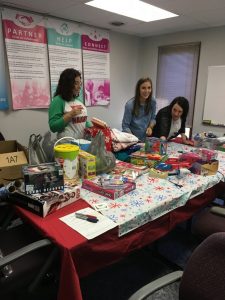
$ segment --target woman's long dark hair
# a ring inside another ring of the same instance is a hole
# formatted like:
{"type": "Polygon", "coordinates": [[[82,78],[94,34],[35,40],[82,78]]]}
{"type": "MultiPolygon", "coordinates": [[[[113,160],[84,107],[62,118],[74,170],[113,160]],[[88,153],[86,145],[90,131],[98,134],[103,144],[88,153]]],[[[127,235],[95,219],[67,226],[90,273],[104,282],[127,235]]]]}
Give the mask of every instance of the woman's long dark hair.
{"type": "Polygon", "coordinates": [[[71,101],[74,96],[73,93],[75,81],[75,78],[79,76],[81,79],[81,74],[78,70],[71,68],[67,68],[69,69],[65,69],[60,75],[60,76],[56,90],[54,94],[54,96],[60,95],[65,101],[71,101]]]}
{"type": "Polygon", "coordinates": [[[143,83],[148,82],[151,84],[151,92],[146,102],[145,103],[145,114],[147,115],[149,113],[151,105],[151,101],[153,90],[152,84],[152,80],[148,77],[144,77],[139,79],[136,85],[134,101],[134,107],[133,105],[132,115],[138,116],[139,114],[139,110],[141,105],[140,102],[140,87],[143,83]]]}
{"type": "Polygon", "coordinates": [[[170,112],[172,112],[172,109],[175,104],[178,104],[183,110],[183,114],[182,112],[181,118],[186,120],[187,114],[188,116],[189,108],[189,104],[188,100],[184,97],[179,96],[179,97],[174,98],[172,102],[171,102],[169,106],[170,108],[170,112]]]}

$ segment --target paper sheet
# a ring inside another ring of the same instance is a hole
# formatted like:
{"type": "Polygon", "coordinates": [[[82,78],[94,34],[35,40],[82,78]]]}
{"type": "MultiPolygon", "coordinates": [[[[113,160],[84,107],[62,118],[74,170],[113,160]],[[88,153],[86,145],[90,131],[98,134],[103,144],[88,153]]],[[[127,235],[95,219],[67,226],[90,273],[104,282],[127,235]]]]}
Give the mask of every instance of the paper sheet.
{"type": "Polygon", "coordinates": [[[88,239],[92,239],[117,226],[119,224],[117,224],[110,219],[108,217],[104,216],[93,209],[88,207],[80,210],[75,212],[78,213],[80,213],[92,215],[97,217],[99,221],[97,223],[93,223],[86,220],[76,218],[75,214],[76,213],[74,212],[59,219],[65,223],[72,228],[88,239]]]}

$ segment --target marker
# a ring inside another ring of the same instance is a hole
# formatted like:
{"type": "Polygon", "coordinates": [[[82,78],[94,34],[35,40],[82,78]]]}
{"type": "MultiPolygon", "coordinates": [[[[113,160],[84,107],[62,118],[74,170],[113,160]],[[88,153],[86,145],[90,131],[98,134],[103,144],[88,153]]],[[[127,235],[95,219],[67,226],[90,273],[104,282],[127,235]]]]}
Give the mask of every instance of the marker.
{"type": "Polygon", "coordinates": [[[93,223],[97,223],[98,222],[98,218],[95,216],[85,214],[79,213],[75,213],[76,218],[82,219],[93,223]]]}

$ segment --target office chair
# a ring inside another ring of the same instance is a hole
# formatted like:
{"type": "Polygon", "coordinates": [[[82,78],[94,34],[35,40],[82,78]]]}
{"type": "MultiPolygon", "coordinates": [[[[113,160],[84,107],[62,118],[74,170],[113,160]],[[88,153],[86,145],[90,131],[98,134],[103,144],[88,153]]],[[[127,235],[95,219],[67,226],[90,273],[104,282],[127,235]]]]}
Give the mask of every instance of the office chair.
{"type": "MultiPolygon", "coordinates": [[[[37,293],[41,290],[42,286],[47,280],[46,278],[55,266],[59,267],[56,263],[56,259],[58,256],[58,250],[49,239],[43,238],[28,224],[23,223],[19,226],[13,227],[9,229],[0,231],[0,298],[9,300],[22,299],[36,299],[37,293]]],[[[54,299],[56,299],[55,293],[57,293],[57,289],[56,285],[52,291],[54,295],[54,299]]],[[[51,299],[47,294],[43,299],[51,299]]],[[[39,299],[42,298],[39,294],[39,299]]],[[[45,288],[47,291],[47,286],[45,288]]]]}
{"type": "Polygon", "coordinates": [[[225,207],[215,206],[212,207],[207,209],[202,212],[197,216],[193,222],[192,227],[192,233],[197,236],[201,239],[204,239],[210,235],[217,232],[225,232],[225,207]]]}
{"type": "Polygon", "coordinates": [[[177,271],[166,275],[146,285],[134,293],[128,300],[154,300],[158,299],[173,300],[177,299],[184,300],[225,300],[225,287],[224,283],[225,273],[225,233],[215,233],[207,238],[194,250],[183,272],[181,271],[177,271]],[[169,292],[164,298],[159,296],[160,290],[169,285],[173,284],[178,281],[181,281],[175,296],[174,292],[170,299],[169,292]]]}

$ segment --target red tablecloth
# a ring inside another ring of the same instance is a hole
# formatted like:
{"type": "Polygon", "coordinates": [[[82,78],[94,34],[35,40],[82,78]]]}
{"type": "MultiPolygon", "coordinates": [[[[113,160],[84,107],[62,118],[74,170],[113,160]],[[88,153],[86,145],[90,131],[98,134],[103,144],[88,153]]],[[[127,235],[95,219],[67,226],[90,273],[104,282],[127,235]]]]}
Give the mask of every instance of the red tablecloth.
{"type": "Polygon", "coordinates": [[[211,188],[204,193],[188,201],[186,205],[175,210],[155,220],[150,222],[119,238],[118,235],[118,228],[115,228],[91,240],[88,240],[61,221],[60,222],[59,218],[89,205],[85,201],[80,200],[65,207],[44,218],[42,218],[20,207],[16,207],[17,211],[41,231],[44,236],[48,237],[60,247],[62,255],[62,263],[60,283],[58,297],[59,300],[82,300],[82,296],[80,288],[79,279],[103,267],[113,263],[124,257],[130,252],[140,248],[158,239],[167,233],[179,223],[189,218],[197,211],[206,205],[214,199],[218,192],[218,185],[211,188]]]}

